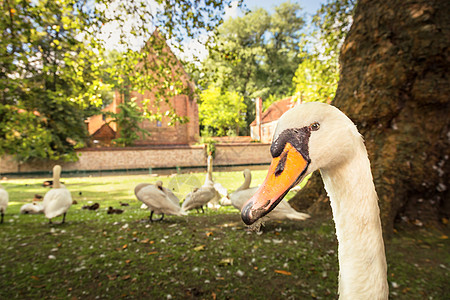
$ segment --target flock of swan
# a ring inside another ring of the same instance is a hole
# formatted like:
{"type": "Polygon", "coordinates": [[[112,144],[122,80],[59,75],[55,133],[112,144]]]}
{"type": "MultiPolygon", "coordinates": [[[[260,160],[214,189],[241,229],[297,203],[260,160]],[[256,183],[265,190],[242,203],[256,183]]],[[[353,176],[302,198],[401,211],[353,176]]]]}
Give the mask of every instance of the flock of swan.
{"type": "MultiPolygon", "coordinates": [[[[169,215],[185,215],[187,210],[201,208],[211,201],[226,205],[232,205],[241,210],[241,218],[248,226],[263,218],[303,220],[310,216],[294,211],[283,198],[287,192],[307,176],[316,170],[320,171],[331,204],[338,242],[339,278],[339,299],[388,299],[387,267],[379,213],[378,200],[373,181],[367,152],[362,138],[353,122],[343,113],[331,105],[320,103],[304,103],[296,106],[285,113],[278,122],[270,150],[273,158],[266,178],[260,187],[250,188],[251,173],[247,170],[244,171],[244,184],[233,193],[220,198],[221,187],[213,182],[209,163],[205,184],[189,194],[182,206],[174,194],[159,182],[152,184],[143,183],[136,186],[134,191],[137,198],[145,204],[151,212],[150,222],[154,214],[169,215]]],[[[66,213],[72,202],[70,193],[59,181],[61,166],[55,166],[53,171],[54,181],[53,187],[44,197],[42,208],[45,215],[49,220],[62,214],[64,223],[66,213]]],[[[2,223],[8,200],[8,193],[0,187],[0,210],[2,223]]]]}

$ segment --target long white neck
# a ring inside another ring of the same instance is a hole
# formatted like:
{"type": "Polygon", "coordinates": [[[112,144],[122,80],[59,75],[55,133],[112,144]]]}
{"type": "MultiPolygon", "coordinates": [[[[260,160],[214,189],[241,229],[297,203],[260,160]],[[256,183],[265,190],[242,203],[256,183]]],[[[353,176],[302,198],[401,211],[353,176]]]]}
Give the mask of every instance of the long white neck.
{"type": "Polygon", "coordinates": [[[339,289],[340,299],[388,299],[387,269],[378,203],[378,199],[373,182],[370,165],[365,148],[361,141],[361,148],[359,145],[351,159],[327,169],[320,169],[325,187],[329,196],[335,224],[338,243],[338,253],[340,273],[339,280],[339,289]]]}
{"type": "Polygon", "coordinates": [[[212,171],[213,173],[212,159],[213,159],[211,155],[209,155],[207,159],[207,172],[204,185],[209,185],[213,184],[213,180],[212,171]]]}
{"type": "Polygon", "coordinates": [[[250,170],[247,169],[243,171],[244,177],[244,181],[242,185],[238,188],[235,191],[235,192],[247,189],[249,189],[251,183],[252,177],[251,179],[251,174],[250,170]]]}
{"type": "Polygon", "coordinates": [[[61,188],[60,180],[61,168],[62,167],[55,166],[53,170],[53,183],[52,188],[61,188]]]}

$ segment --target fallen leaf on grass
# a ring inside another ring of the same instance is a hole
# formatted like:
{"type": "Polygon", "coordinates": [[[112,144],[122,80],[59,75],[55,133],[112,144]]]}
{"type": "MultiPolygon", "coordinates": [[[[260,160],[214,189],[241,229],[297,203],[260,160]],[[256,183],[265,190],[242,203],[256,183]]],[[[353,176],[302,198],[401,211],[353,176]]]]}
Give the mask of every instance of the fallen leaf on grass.
{"type": "Polygon", "coordinates": [[[440,236],[440,239],[448,239],[448,236],[447,235],[444,235],[440,236]]]}
{"type": "Polygon", "coordinates": [[[149,243],[150,240],[148,239],[143,239],[145,240],[141,240],[140,243],[149,243]]]}
{"type": "Polygon", "coordinates": [[[129,259],[125,261],[127,263],[125,264],[130,264],[131,262],[131,260],[129,259]]]}
{"type": "Polygon", "coordinates": [[[114,281],[117,277],[117,275],[108,275],[106,276],[110,279],[108,280],[114,281]]]}
{"type": "Polygon", "coordinates": [[[120,278],[123,280],[127,280],[131,278],[131,275],[125,275],[120,278]]]}
{"type": "Polygon", "coordinates": [[[151,255],[159,253],[156,251],[151,251],[153,252],[149,252],[146,254],[151,255]]]}
{"type": "Polygon", "coordinates": [[[221,259],[221,261],[219,263],[220,266],[233,265],[233,263],[234,259],[232,258],[223,258],[225,259],[221,259]]]}
{"type": "Polygon", "coordinates": [[[287,276],[292,275],[292,273],[288,271],[282,270],[274,270],[275,272],[279,274],[287,275],[289,275],[287,276]]]}
{"type": "Polygon", "coordinates": [[[126,244],[124,244],[122,248],[123,249],[125,249],[129,246],[126,244]]]}
{"type": "Polygon", "coordinates": [[[39,280],[40,279],[36,276],[32,275],[31,278],[31,279],[35,280],[39,280]]]}
{"type": "Polygon", "coordinates": [[[207,232],[206,235],[208,237],[213,235],[213,232],[207,232]]]}
{"type": "Polygon", "coordinates": [[[206,245],[201,245],[196,247],[192,250],[197,251],[204,251],[206,247],[206,245]]]}

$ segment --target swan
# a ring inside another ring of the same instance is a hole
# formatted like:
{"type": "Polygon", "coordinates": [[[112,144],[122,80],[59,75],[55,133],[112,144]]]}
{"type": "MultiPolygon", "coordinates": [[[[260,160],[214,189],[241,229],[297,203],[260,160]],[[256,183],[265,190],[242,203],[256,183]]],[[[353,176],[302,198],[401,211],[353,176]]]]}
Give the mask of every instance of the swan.
{"type": "Polygon", "coordinates": [[[200,209],[204,212],[203,206],[207,205],[211,208],[217,208],[220,206],[219,201],[221,197],[220,194],[222,193],[226,193],[226,189],[219,183],[214,183],[212,173],[212,157],[210,154],[207,159],[207,172],[204,184],[200,188],[196,188],[186,196],[184,201],[181,207],[186,211],[194,209],[200,209]]]}
{"type": "Polygon", "coordinates": [[[42,204],[33,201],[32,203],[27,203],[21,206],[20,211],[21,214],[40,214],[44,212],[44,208],[42,204]]]}
{"type": "Polygon", "coordinates": [[[144,203],[151,211],[150,217],[149,218],[150,222],[156,221],[160,221],[164,218],[164,214],[171,215],[175,215],[179,216],[186,215],[186,212],[180,207],[178,198],[168,189],[162,186],[162,182],[158,180],[155,184],[141,183],[136,186],[134,191],[136,196],[138,200],[144,203]],[[162,215],[160,219],[156,220],[152,219],[154,213],[162,215]]]}
{"type": "Polygon", "coordinates": [[[339,299],[388,299],[387,268],[378,203],[378,198],[373,181],[367,152],[362,138],[353,122],[343,113],[332,105],[314,102],[298,105],[288,111],[279,119],[270,150],[273,158],[266,179],[256,193],[245,205],[241,214],[243,221],[249,225],[272,210],[290,189],[312,172],[319,169],[330,200],[338,243],[339,277],[339,299]]]}
{"type": "Polygon", "coordinates": [[[0,185],[0,216],[1,214],[0,224],[3,223],[4,219],[4,214],[6,211],[7,205],[8,207],[9,196],[8,192],[0,185]]]}
{"type": "MultiPolygon", "coordinates": [[[[251,178],[251,172],[248,168],[243,171],[244,178],[244,182],[237,190],[226,197],[222,198],[222,203],[226,203],[228,202],[223,198],[227,198],[230,203],[237,209],[241,211],[245,203],[255,194],[259,187],[250,188],[251,178]]],[[[311,217],[307,214],[303,213],[294,210],[287,201],[281,201],[269,214],[262,218],[262,222],[270,220],[288,220],[301,221],[311,217]]]]}
{"type": "Polygon", "coordinates": [[[55,165],[53,169],[53,183],[52,188],[44,195],[43,204],[45,217],[49,219],[49,224],[53,223],[51,219],[58,216],[63,215],[62,225],[65,221],[66,214],[72,203],[72,199],[70,191],[66,189],[64,185],[60,183],[61,165],[55,165]]]}

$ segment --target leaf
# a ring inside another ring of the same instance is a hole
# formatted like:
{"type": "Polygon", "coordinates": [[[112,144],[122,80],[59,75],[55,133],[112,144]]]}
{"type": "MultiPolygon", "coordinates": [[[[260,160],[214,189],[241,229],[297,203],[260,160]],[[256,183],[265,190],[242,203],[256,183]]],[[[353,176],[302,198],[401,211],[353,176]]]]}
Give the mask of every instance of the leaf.
{"type": "Polygon", "coordinates": [[[233,265],[234,259],[232,258],[223,258],[225,259],[221,259],[221,262],[220,260],[219,265],[224,266],[229,265],[233,265]]]}
{"type": "Polygon", "coordinates": [[[122,249],[126,249],[128,246],[129,245],[125,244],[122,246],[122,249]]]}
{"type": "Polygon", "coordinates": [[[289,276],[293,274],[292,273],[288,271],[282,270],[275,270],[275,274],[276,273],[289,276]]]}
{"type": "Polygon", "coordinates": [[[33,275],[32,274],[31,279],[35,280],[39,280],[39,277],[33,275]]]}
{"type": "Polygon", "coordinates": [[[206,245],[201,245],[196,247],[192,250],[197,251],[204,251],[206,247],[206,245]]]}
{"type": "Polygon", "coordinates": [[[127,280],[131,278],[131,275],[125,275],[120,278],[123,280],[127,280]]]}
{"type": "Polygon", "coordinates": [[[145,243],[149,243],[150,240],[149,239],[146,239],[142,240],[139,242],[144,244],[145,243]]]}
{"type": "Polygon", "coordinates": [[[153,252],[148,252],[147,255],[151,255],[159,253],[156,251],[151,251],[153,252]]]}
{"type": "Polygon", "coordinates": [[[207,232],[206,235],[208,237],[213,235],[213,232],[207,232]]]}

